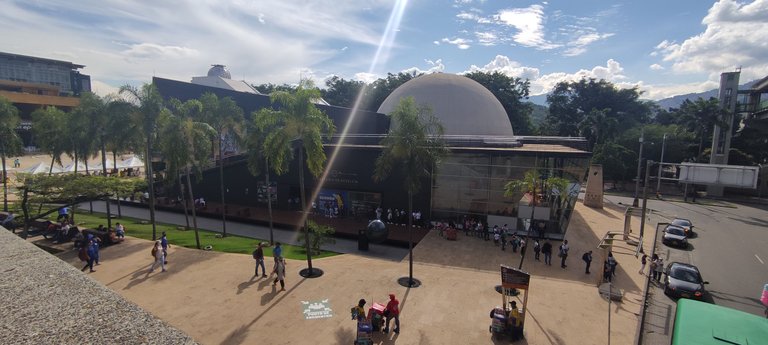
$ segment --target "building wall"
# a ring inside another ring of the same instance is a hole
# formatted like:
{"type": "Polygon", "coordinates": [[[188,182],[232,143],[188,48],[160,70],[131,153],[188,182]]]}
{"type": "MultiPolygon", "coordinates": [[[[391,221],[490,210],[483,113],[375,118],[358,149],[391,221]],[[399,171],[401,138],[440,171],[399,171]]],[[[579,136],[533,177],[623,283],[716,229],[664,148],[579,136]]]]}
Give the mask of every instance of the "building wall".
{"type": "Polygon", "coordinates": [[[52,85],[58,87],[62,93],[73,93],[70,76],[72,69],[62,65],[48,63],[41,61],[30,61],[22,59],[0,56],[0,79],[23,82],[38,83],[52,85]]]}

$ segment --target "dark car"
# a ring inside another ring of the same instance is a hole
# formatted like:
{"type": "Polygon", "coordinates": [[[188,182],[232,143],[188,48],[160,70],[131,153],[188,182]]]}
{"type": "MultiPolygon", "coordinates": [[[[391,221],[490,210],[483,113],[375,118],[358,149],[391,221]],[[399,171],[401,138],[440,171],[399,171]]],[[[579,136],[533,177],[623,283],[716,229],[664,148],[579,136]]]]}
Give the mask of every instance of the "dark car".
{"type": "Polygon", "coordinates": [[[662,243],[666,245],[684,248],[688,247],[687,237],[683,228],[677,226],[671,225],[667,225],[664,230],[664,233],[662,239],[662,243]]]}
{"type": "Polygon", "coordinates": [[[667,267],[665,271],[666,277],[664,283],[664,293],[672,297],[677,297],[701,300],[706,293],[704,285],[710,283],[703,280],[697,267],[692,265],[678,262],[672,262],[667,267]]]}
{"type": "Polygon", "coordinates": [[[683,228],[687,237],[692,237],[693,233],[693,229],[694,227],[691,221],[687,219],[681,218],[676,218],[669,224],[674,225],[683,228]]]}

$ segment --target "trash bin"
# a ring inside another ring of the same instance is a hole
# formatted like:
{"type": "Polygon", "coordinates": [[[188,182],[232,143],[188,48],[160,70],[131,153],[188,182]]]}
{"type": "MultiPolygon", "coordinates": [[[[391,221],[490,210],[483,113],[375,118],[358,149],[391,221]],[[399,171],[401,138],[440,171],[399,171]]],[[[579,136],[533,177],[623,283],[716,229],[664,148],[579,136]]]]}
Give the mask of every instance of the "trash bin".
{"type": "Polygon", "coordinates": [[[369,249],[369,242],[368,238],[366,234],[366,230],[364,229],[360,229],[358,235],[358,250],[363,251],[368,251],[369,249]]]}

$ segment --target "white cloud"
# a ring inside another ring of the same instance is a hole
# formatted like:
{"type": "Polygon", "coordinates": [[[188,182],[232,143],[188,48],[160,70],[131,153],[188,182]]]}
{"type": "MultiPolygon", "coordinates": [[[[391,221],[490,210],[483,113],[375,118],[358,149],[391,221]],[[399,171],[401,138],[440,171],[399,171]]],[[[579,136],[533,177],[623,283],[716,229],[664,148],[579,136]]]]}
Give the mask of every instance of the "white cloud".
{"type": "Polygon", "coordinates": [[[131,44],[129,49],[123,51],[122,54],[129,57],[145,59],[178,59],[196,56],[200,53],[196,50],[191,48],[175,46],[165,46],[152,43],[131,44]]]}
{"type": "Polygon", "coordinates": [[[91,80],[91,91],[95,94],[104,97],[115,94],[119,93],[119,88],[98,80],[91,80]]]}
{"type": "Polygon", "coordinates": [[[499,37],[493,32],[487,31],[489,32],[475,32],[475,35],[479,44],[486,46],[493,46],[497,44],[501,41],[499,37]]]}
{"type": "Polygon", "coordinates": [[[369,84],[373,82],[379,78],[376,74],[365,72],[358,72],[360,73],[356,73],[352,79],[355,80],[362,81],[369,84]]]}
{"type": "Polygon", "coordinates": [[[495,20],[506,25],[511,26],[517,29],[517,33],[513,34],[513,40],[519,44],[525,46],[543,50],[553,49],[560,46],[548,41],[544,38],[544,13],[542,5],[532,5],[526,8],[518,8],[501,10],[494,17],[495,20]]]}
{"type": "Polygon", "coordinates": [[[464,74],[479,71],[488,73],[499,72],[511,77],[520,77],[518,78],[533,80],[538,78],[540,72],[538,68],[522,66],[517,62],[510,59],[508,56],[498,55],[487,64],[481,67],[474,65],[470,66],[470,69],[460,74],[464,74]]]}
{"type": "Polygon", "coordinates": [[[658,64],[653,64],[648,67],[652,70],[662,70],[665,68],[662,65],[658,64]]]}
{"type": "Polygon", "coordinates": [[[442,59],[433,60],[425,59],[424,61],[430,66],[428,69],[424,70],[417,67],[413,67],[402,70],[401,72],[405,73],[428,74],[442,72],[445,70],[445,66],[442,61],[442,59]]]}
{"type": "Polygon", "coordinates": [[[259,13],[257,18],[258,20],[261,24],[265,24],[265,17],[263,13],[259,13]]]}
{"type": "Polygon", "coordinates": [[[638,82],[632,85],[636,85],[643,94],[642,98],[654,100],[658,100],[684,94],[695,93],[718,88],[719,87],[719,83],[715,81],[707,80],[709,81],[680,84],[665,84],[649,85],[642,82],[638,82]]]}
{"type": "Polygon", "coordinates": [[[671,71],[679,73],[709,73],[711,80],[716,80],[718,73],[741,66],[743,80],[749,80],[758,78],[768,74],[768,47],[765,43],[765,37],[768,37],[768,0],[756,0],[749,3],[745,3],[732,0],[721,0],[712,5],[702,22],[706,27],[704,31],[679,43],[664,40],[655,47],[654,53],[661,56],[663,61],[671,63],[671,71]]]}
{"type": "Polygon", "coordinates": [[[463,50],[468,49],[472,46],[468,45],[473,41],[470,40],[461,38],[457,38],[453,39],[444,38],[440,40],[443,43],[447,43],[449,44],[456,45],[458,48],[463,50]]]}

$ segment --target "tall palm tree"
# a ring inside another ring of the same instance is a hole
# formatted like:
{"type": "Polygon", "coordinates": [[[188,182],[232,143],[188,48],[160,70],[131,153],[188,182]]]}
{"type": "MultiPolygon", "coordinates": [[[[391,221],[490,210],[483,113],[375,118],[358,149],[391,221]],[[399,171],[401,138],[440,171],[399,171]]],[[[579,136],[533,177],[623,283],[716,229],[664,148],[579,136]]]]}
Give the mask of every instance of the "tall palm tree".
{"type": "Polygon", "coordinates": [[[261,174],[262,170],[262,161],[263,163],[263,169],[265,176],[265,182],[267,197],[268,215],[270,234],[270,243],[274,243],[272,206],[272,194],[270,188],[270,165],[265,151],[264,140],[268,133],[272,131],[271,127],[261,131],[256,122],[257,113],[254,113],[253,120],[250,124],[248,129],[246,138],[247,156],[247,163],[248,169],[252,176],[257,176],[261,174]]]}
{"type": "Polygon", "coordinates": [[[721,107],[717,98],[713,97],[706,100],[700,97],[694,101],[685,100],[681,105],[678,111],[680,116],[678,122],[687,129],[695,134],[699,140],[696,162],[700,161],[702,157],[704,146],[704,141],[709,139],[712,134],[712,129],[716,125],[727,130],[730,124],[724,120],[732,114],[726,109],[721,107]]]}
{"type": "Polygon", "coordinates": [[[238,145],[242,143],[244,122],[243,113],[242,109],[229,97],[221,98],[212,93],[205,93],[200,98],[203,108],[200,119],[200,121],[207,123],[215,129],[219,140],[215,140],[215,145],[217,150],[220,182],[220,188],[222,208],[222,236],[226,237],[227,233],[226,228],[226,208],[224,177],[224,144],[233,141],[238,145]]]}
{"type": "MultiPolygon", "coordinates": [[[[202,171],[202,166],[208,159],[213,139],[216,135],[216,131],[208,124],[194,121],[192,115],[198,113],[203,108],[199,100],[192,100],[182,103],[174,100],[173,107],[175,114],[162,121],[163,125],[161,130],[162,134],[159,141],[159,145],[168,165],[168,179],[175,180],[179,174],[180,169],[185,168],[189,197],[192,201],[194,197],[190,175],[193,171],[199,176],[202,171]]],[[[197,223],[195,207],[192,207],[193,223],[197,248],[201,248],[197,223]]]]}
{"type": "Polygon", "coordinates": [[[307,225],[307,205],[305,197],[304,169],[305,157],[305,151],[307,168],[315,178],[322,173],[326,159],[322,144],[323,136],[330,136],[335,132],[335,127],[331,119],[323,112],[316,107],[313,101],[321,98],[321,92],[308,80],[302,80],[293,92],[281,91],[276,91],[270,94],[271,103],[276,104],[277,110],[265,107],[255,114],[254,122],[262,132],[271,127],[275,128],[267,134],[264,140],[264,151],[275,172],[280,175],[288,171],[290,162],[294,159],[294,151],[298,152],[300,195],[302,206],[303,229],[305,234],[308,269],[300,271],[304,277],[316,277],[322,274],[321,270],[314,270],[312,265],[309,232],[307,225]]]}
{"type": "MultiPolygon", "coordinates": [[[[132,105],[126,101],[116,96],[108,96],[107,101],[107,112],[109,115],[105,129],[106,141],[106,147],[112,155],[113,164],[112,168],[117,172],[117,155],[127,152],[140,152],[143,146],[141,129],[131,119],[132,109],[132,105]]],[[[120,199],[121,195],[118,194],[116,200],[118,217],[122,217],[120,199]]]]}
{"type": "MultiPolygon", "coordinates": [[[[37,146],[44,152],[51,156],[51,161],[48,176],[52,175],[54,164],[62,165],[61,157],[68,151],[71,144],[66,127],[67,129],[68,114],[53,106],[36,109],[32,114],[32,131],[37,146]]],[[[43,204],[41,203],[38,209],[38,213],[41,212],[43,204]]]]}
{"type": "Polygon", "coordinates": [[[121,87],[119,93],[129,96],[134,108],[132,114],[132,118],[134,122],[141,130],[145,138],[145,169],[149,192],[149,199],[150,221],[152,224],[152,239],[156,240],[155,207],[154,178],[152,168],[152,162],[153,144],[158,128],[157,121],[163,111],[167,111],[162,97],[154,84],[144,84],[141,89],[135,87],[130,85],[125,85],[121,87]]]}
{"type": "Polygon", "coordinates": [[[16,130],[20,122],[20,118],[18,114],[18,109],[8,100],[0,95],[0,159],[2,162],[3,196],[3,210],[8,213],[7,190],[7,182],[6,157],[18,156],[22,154],[22,141],[16,130]]]}
{"type": "Polygon", "coordinates": [[[413,245],[412,230],[413,196],[420,191],[423,180],[431,175],[439,162],[448,152],[443,137],[444,130],[442,125],[429,108],[417,106],[413,97],[408,97],[401,100],[393,112],[389,114],[392,124],[387,136],[380,142],[384,149],[375,162],[374,181],[380,181],[390,176],[393,170],[398,170],[403,179],[404,185],[408,195],[408,214],[407,231],[409,235],[409,275],[407,280],[399,279],[400,284],[409,287],[415,287],[420,284],[413,277],[413,245]]]}

